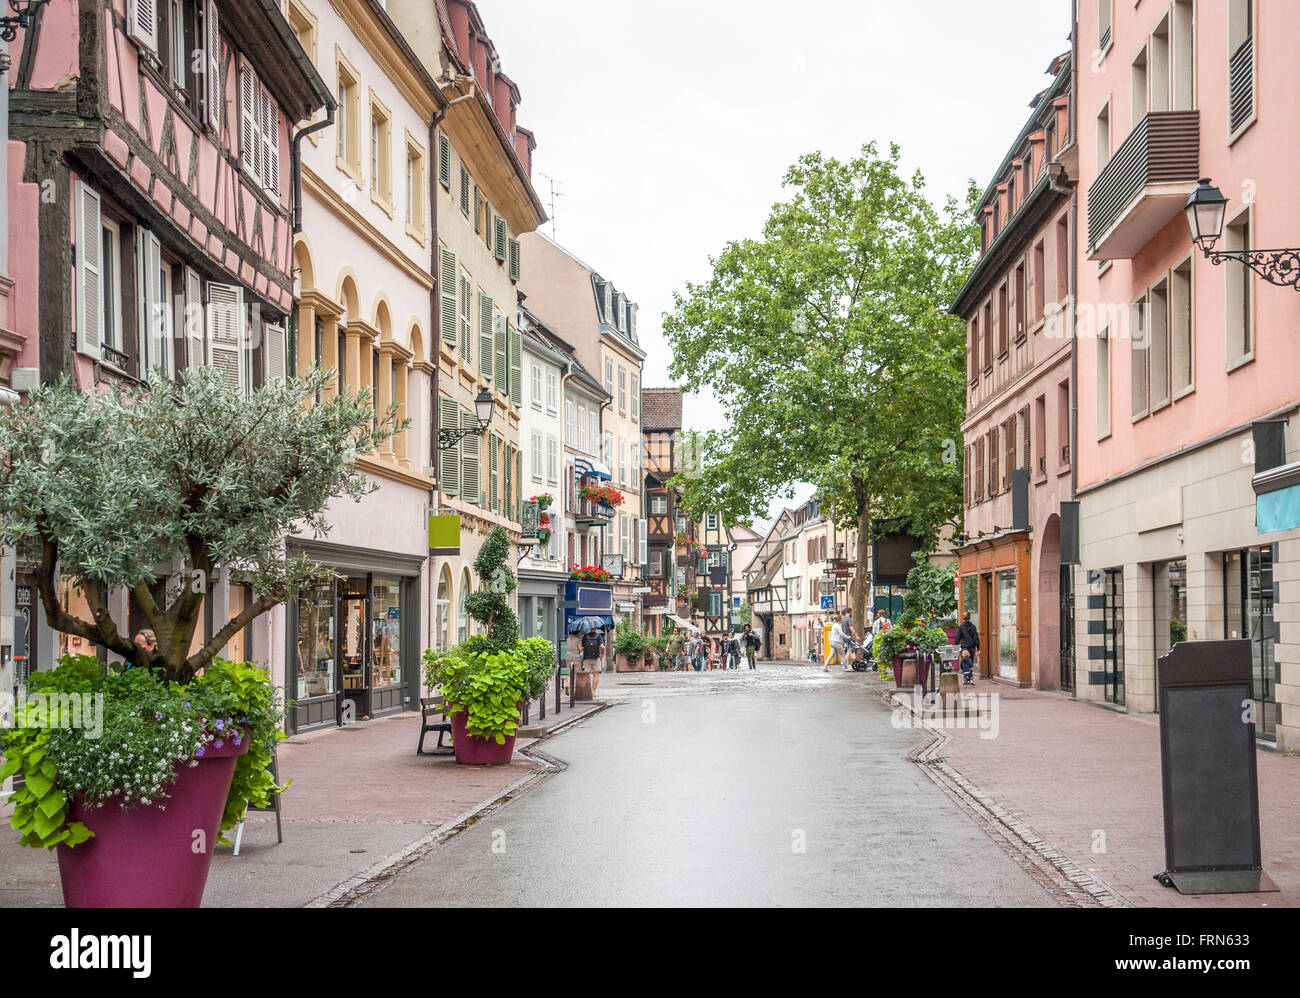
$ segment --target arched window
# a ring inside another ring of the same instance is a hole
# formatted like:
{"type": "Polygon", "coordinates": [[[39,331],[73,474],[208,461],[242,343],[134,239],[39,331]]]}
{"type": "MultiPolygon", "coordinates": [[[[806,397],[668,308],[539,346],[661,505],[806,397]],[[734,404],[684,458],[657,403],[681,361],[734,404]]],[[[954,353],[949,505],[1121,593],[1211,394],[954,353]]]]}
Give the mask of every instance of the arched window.
{"type": "Polygon", "coordinates": [[[467,610],[467,597],[470,590],[470,578],[467,570],[463,576],[459,594],[458,609],[458,642],[464,642],[469,636],[469,620],[467,610]]]}

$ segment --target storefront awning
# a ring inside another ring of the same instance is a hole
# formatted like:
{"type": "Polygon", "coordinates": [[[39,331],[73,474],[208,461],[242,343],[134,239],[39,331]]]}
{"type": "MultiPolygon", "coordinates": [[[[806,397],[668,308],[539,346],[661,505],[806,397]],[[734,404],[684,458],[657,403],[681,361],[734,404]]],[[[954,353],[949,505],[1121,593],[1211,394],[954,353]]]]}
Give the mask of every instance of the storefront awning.
{"type": "Polygon", "coordinates": [[[698,631],[701,630],[698,626],[691,623],[673,614],[667,614],[668,618],[673,621],[675,625],[688,630],[698,631]]]}
{"type": "Polygon", "coordinates": [[[576,469],[581,475],[592,476],[602,480],[612,480],[612,475],[608,467],[598,460],[593,458],[575,457],[574,464],[576,469]]]}
{"type": "Polygon", "coordinates": [[[1257,529],[1260,534],[1286,530],[1300,526],[1300,484],[1264,493],[1257,496],[1257,529]]]}

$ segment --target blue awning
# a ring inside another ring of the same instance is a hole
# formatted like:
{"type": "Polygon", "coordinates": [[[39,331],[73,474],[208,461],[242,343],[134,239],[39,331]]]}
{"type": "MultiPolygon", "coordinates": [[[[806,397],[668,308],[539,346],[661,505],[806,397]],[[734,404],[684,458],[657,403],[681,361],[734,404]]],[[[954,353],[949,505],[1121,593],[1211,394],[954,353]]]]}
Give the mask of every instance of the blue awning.
{"type": "Polygon", "coordinates": [[[1300,526],[1300,484],[1257,495],[1257,529],[1260,534],[1291,529],[1300,526]]]}
{"type": "Polygon", "coordinates": [[[612,480],[612,475],[609,469],[601,462],[593,458],[575,457],[574,464],[579,473],[585,476],[592,476],[604,480],[612,480]]]}

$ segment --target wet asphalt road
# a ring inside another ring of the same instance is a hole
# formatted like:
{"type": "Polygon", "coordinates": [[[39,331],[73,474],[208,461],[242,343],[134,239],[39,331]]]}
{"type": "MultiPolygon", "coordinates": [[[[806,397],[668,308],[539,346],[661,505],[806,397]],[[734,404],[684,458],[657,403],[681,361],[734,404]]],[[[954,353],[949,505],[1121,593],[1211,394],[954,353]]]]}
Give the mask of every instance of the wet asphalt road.
{"type": "Polygon", "coordinates": [[[720,906],[817,906],[1052,905],[1051,898],[905,757],[921,739],[918,732],[892,726],[890,710],[866,689],[863,676],[830,676],[801,667],[771,666],[747,674],[603,676],[598,696],[623,701],[540,745],[569,768],[460,833],[362,901],[367,906],[720,906]]]}

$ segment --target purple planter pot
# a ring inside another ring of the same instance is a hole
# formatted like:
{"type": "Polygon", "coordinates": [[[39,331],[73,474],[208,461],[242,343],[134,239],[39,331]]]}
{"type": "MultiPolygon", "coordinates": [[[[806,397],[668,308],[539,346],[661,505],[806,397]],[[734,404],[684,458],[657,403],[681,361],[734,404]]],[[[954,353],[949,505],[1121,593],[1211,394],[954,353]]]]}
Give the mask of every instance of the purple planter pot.
{"type": "MultiPolygon", "coordinates": [[[[509,763],[512,758],[516,735],[506,736],[504,744],[499,744],[493,739],[470,735],[466,729],[468,712],[463,710],[450,716],[456,763],[468,765],[500,765],[509,763]]],[[[522,701],[518,706],[522,712],[522,701]]]]}
{"type": "Polygon", "coordinates": [[[195,767],[182,764],[162,808],[156,804],[123,810],[113,798],[100,807],[90,807],[76,799],[69,809],[69,821],[82,821],[95,836],[74,848],[59,844],[57,851],[65,905],[69,908],[199,908],[232,781],[237,758],[249,750],[247,739],[238,747],[227,741],[220,750],[209,745],[195,767]]]}

